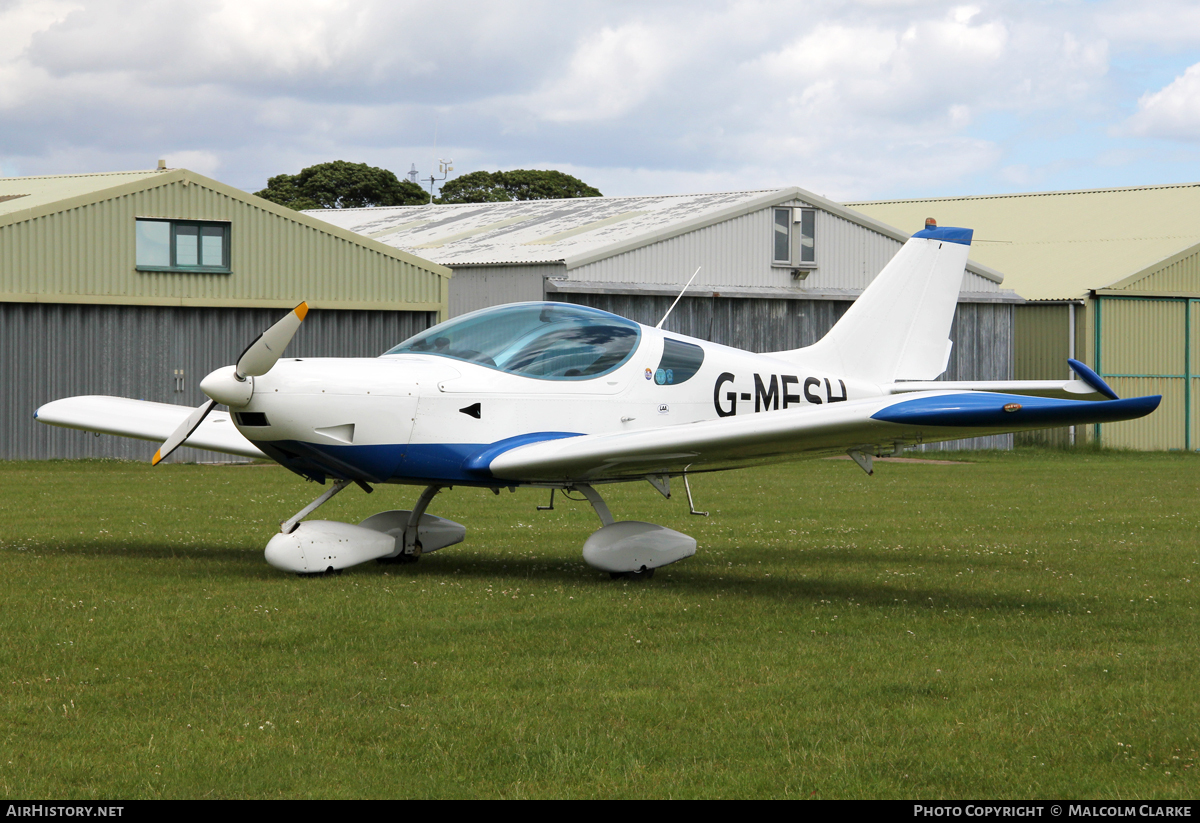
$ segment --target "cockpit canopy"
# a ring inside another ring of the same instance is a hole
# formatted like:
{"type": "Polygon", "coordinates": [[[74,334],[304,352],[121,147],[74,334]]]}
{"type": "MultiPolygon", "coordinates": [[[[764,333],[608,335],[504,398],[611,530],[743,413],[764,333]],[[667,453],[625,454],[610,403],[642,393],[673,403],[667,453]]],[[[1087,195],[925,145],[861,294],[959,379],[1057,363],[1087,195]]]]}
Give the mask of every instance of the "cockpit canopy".
{"type": "Polygon", "coordinates": [[[597,309],[565,303],[549,302],[516,304],[489,308],[470,313],[438,325],[407,340],[385,354],[410,353],[437,355],[480,364],[490,368],[540,379],[563,380],[586,380],[609,373],[627,361],[636,349],[640,339],[639,325],[629,320],[597,309]]]}

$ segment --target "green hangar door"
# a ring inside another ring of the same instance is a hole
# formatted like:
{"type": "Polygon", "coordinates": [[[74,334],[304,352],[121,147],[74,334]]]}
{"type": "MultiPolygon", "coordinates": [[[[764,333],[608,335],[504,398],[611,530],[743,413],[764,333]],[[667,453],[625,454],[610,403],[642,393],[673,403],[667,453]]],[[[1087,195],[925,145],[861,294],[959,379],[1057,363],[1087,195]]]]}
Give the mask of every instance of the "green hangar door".
{"type": "Polygon", "coordinates": [[[1190,298],[1096,296],[1094,309],[1094,360],[1097,370],[1121,397],[1161,393],[1164,400],[1156,413],[1140,420],[1094,426],[1094,437],[1106,447],[1146,450],[1194,450],[1200,447],[1197,438],[1200,433],[1200,377],[1197,373],[1197,360],[1200,349],[1200,299],[1190,298]]]}

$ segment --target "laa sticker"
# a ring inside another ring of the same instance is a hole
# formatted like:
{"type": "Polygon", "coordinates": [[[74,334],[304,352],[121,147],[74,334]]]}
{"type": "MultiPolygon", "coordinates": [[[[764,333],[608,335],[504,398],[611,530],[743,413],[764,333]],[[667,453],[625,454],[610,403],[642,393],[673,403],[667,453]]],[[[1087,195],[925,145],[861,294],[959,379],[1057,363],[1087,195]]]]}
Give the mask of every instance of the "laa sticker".
{"type": "Polygon", "coordinates": [[[659,404],[658,409],[659,414],[665,414],[669,413],[669,408],[668,404],[659,404]]]}

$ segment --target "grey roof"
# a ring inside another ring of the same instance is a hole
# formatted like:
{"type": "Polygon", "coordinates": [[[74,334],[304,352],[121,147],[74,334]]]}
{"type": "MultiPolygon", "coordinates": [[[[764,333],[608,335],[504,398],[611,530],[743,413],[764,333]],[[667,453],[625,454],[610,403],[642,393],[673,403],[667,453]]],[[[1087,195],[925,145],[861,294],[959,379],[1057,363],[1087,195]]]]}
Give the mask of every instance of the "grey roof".
{"type": "MultiPolygon", "coordinates": [[[[443,265],[456,266],[557,263],[571,269],[777,204],[800,200],[903,243],[910,234],[796,186],[781,189],[702,194],[629,197],[606,197],[469,204],[310,210],[303,213],[443,265]]],[[[967,269],[998,284],[1004,276],[989,267],[970,262],[967,269]]]]}
{"type": "MultiPolygon", "coordinates": [[[[702,194],[626,197],[605,197],[468,204],[309,210],[303,213],[449,267],[557,263],[571,269],[778,204],[799,200],[904,243],[909,234],[797,186],[779,189],[702,194]]],[[[972,262],[967,269],[996,283],[1003,282],[1003,274],[972,262]]]]}
{"type": "Polygon", "coordinates": [[[785,198],[779,191],[637,197],[604,197],[469,204],[327,210],[322,208],[305,213],[445,265],[484,265],[558,262],[572,268],[598,256],[606,256],[631,241],[653,242],[674,229],[690,230],[738,212],[754,210],[785,198]]]}

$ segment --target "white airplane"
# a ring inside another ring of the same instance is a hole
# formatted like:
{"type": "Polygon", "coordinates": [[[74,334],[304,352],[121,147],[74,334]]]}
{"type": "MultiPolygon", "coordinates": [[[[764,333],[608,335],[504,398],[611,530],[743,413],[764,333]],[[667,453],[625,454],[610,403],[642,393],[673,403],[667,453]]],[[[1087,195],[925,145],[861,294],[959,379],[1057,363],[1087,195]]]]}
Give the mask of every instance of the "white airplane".
{"type": "Polygon", "coordinates": [[[596,487],[644,479],[669,498],[671,478],[682,478],[692,504],[688,474],[848,453],[869,475],[873,458],[921,443],[1042,428],[1133,419],[1153,412],[1161,396],[1120,399],[1087,365],[1069,361],[1079,379],[1059,381],[933,382],[945,370],[951,349],[948,338],[972,235],[972,230],[929,225],[910,239],[824,338],[807,348],[760,355],[653,328],[595,309],[559,302],[523,303],[489,308],[449,320],[411,338],[376,359],[280,359],[308,309],[304,303],[261,335],[233,365],[215,370],[200,385],[210,400],[197,409],[116,397],[75,397],[47,403],[34,416],[45,424],[165,442],[152,459],[156,464],[181,445],[274,460],[295,473],[332,487],[283,524],[264,551],[270,565],[299,574],[327,573],[372,560],[401,563],[464,540],[465,526],[425,513],[437,492],[453,486],[549,488],[582,493],[603,524],[583,545],[585,562],[618,577],[651,576],[656,568],[695,554],[696,540],[675,530],[644,522],[615,520],[596,487]],[[302,519],[353,482],[369,492],[379,482],[425,486],[413,510],[380,512],[357,524],[302,519]],[[232,413],[210,413],[218,403],[232,413]]]}

